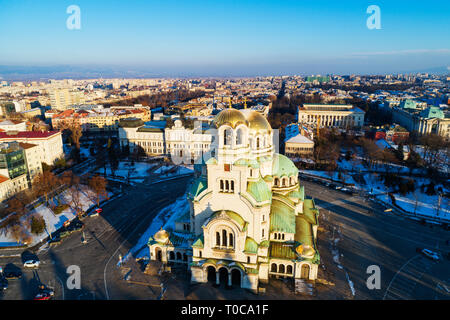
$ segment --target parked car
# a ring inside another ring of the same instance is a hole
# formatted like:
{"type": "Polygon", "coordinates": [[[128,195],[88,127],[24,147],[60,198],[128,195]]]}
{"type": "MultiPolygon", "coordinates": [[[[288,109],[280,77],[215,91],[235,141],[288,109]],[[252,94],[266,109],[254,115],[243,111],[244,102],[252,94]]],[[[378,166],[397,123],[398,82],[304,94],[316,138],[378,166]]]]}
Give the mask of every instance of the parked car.
{"type": "Polygon", "coordinates": [[[4,277],[7,279],[21,279],[22,277],[22,271],[20,270],[5,270],[4,273],[4,277]]]}
{"type": "Polygon", "coordinates": [[[29,268],[35,268],[39,267],[40,263],[40,261],[35,259],[31,259],[33,260],[28,260],[24,262],[24,267],[29,268]]]}
{"type": "Polygon", "coordinates": [[[53,297],[48,293],[42,292],[43,293],[38,293],[34,298],[33,300],[49,300],[53,297]]]}
{"type": "Polygon", "coordinates": [[[439,254],[435,252],[428,249],[423,249],[421,252],[422,254],[431,259],[434,261],[439,261],[440,259],[440,258],[439,254]]]}
{"type": "Polygon", "coordinates": [[[339,190],[341,191],[348,194],[353,194],[353,191],[350,189],[346,187],[344,187],[339,190]]]}
{"type": "Polygon", "coordinates": [[[8,287],[8,281],[4,276],[0,274],[0,290],[6,290],[8,287]]]}

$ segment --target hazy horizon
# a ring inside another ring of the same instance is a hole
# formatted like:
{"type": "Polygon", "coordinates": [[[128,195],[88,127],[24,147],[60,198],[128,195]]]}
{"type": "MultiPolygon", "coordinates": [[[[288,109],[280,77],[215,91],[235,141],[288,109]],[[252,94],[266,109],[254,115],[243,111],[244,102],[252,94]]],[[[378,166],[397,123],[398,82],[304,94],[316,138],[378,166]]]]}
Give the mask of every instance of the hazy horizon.
{"type": "Polygon", "coordinates": [[[91,74],[149,76],[196,77],[229,77],[307,74],[381,74],[412,73],[433,69],[438,73],[447,72],[450,65],[450,1],[432,0],[426,2],[386,1],[373,2],[353,0],[312,2],[261,0],[248,0],[219,2],[193,1],[149,1],[133,0],[121,2],[79,0],[75,1],[27,0],[1,1],[0,26],[3,47],[0,53],[0,77],[13,79],[41,77],[48,78],[56,71],[58,76],[77,77],[81,69],[91,74]],[[379,28],[368,28],[372,12],[368,9],[372,4],[379,7],[379,28]],[[69,10],[73,4],[79,9],[79,25],[72,30],[74,11],[69,10]],[[46,72],[33,74],[39,68],[46,72]]]}

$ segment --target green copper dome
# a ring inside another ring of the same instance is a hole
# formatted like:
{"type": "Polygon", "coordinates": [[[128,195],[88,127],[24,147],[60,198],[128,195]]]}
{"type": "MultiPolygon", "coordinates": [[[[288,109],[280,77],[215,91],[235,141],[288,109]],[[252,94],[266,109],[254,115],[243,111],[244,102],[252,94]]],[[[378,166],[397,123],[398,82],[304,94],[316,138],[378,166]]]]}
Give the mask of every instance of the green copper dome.
{"type": "Polygon", "coordinates": [[[298,170],[297,168],[291,160],[285,156],[280,154],[275,154],[273,159],[272,174],[274,176],[280,177],[287,176],[297,176],[298,174],[298,170]]]}
{"type": "Polygon", "coordinates": [[[258,181],[254,181],[248,182],[247,191],[257,202],[271,201],[272,197],[272,194],[267,184],[264,180],[260,178],[258,181]]]}

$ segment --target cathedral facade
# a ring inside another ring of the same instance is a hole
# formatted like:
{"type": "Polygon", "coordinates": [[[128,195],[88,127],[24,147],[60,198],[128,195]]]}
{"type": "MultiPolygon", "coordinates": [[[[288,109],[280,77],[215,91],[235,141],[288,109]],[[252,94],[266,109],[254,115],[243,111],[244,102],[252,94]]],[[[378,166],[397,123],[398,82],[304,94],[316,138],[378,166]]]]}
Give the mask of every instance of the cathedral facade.
{"type": "Polygon", "coordinates": [[[300,278],[307,280],[316,280],[320,258],[316,242],[319,213],[312,199],[305,199],[304,187],[299,184],[298,170],[292,161],[283,155],[274,152],[273,131],[268,122],[260,113],[249,109],[239,110],[230,108],[222,111],[215,117],[213,123],[217,131],[215,138],[215,151],[208,160],[197,167],[198,173],[188,191],[189,210],[179,215],[173,230],[159,230],[148,242],[151,259],[166,262],[175,262],[186,263],[191,273],[191,283],[204,283],[210,281],[218,284],[237,285],[257,292],[259,283],[269,281],[269,276],[300,278]]]}

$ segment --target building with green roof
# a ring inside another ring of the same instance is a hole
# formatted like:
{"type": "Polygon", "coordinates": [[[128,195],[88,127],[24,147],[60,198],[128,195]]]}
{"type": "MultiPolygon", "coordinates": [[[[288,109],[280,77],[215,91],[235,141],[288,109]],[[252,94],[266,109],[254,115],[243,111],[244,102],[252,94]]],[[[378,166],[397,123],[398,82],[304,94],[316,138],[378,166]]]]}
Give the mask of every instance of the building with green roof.
{"type": "Polygon", "coordinates": [[[257,292],[259,283],[269,281],[270,277],[302,278],[314,281],[317,277],[319,258],[316,243],[318,220],[318,211],[312,199],[305,199],[305,191],[298,178],[298,169],[290,159],[283,155],[274,152],[273,139],[273,132],[265,118],[251,110],[232,110],[227,109],[217,115],[213,124],[217,127],[217,135],[214,139],[219,145],[213,156],[196,164],[195,178],[187,190],[187,198],[189,206],[189,214],[180,213],[174,231],[160,230],[149,244],[152,259],[170,263],[184,263],[176,260],[177,256],[186,254],[189,258],[186,263],[191,273],[191,283],[197,283],[226,281],[226,285],[230,286],[234,284],[257,292]],[[184,246],[190,240],[189,250],[184,246]]]}

